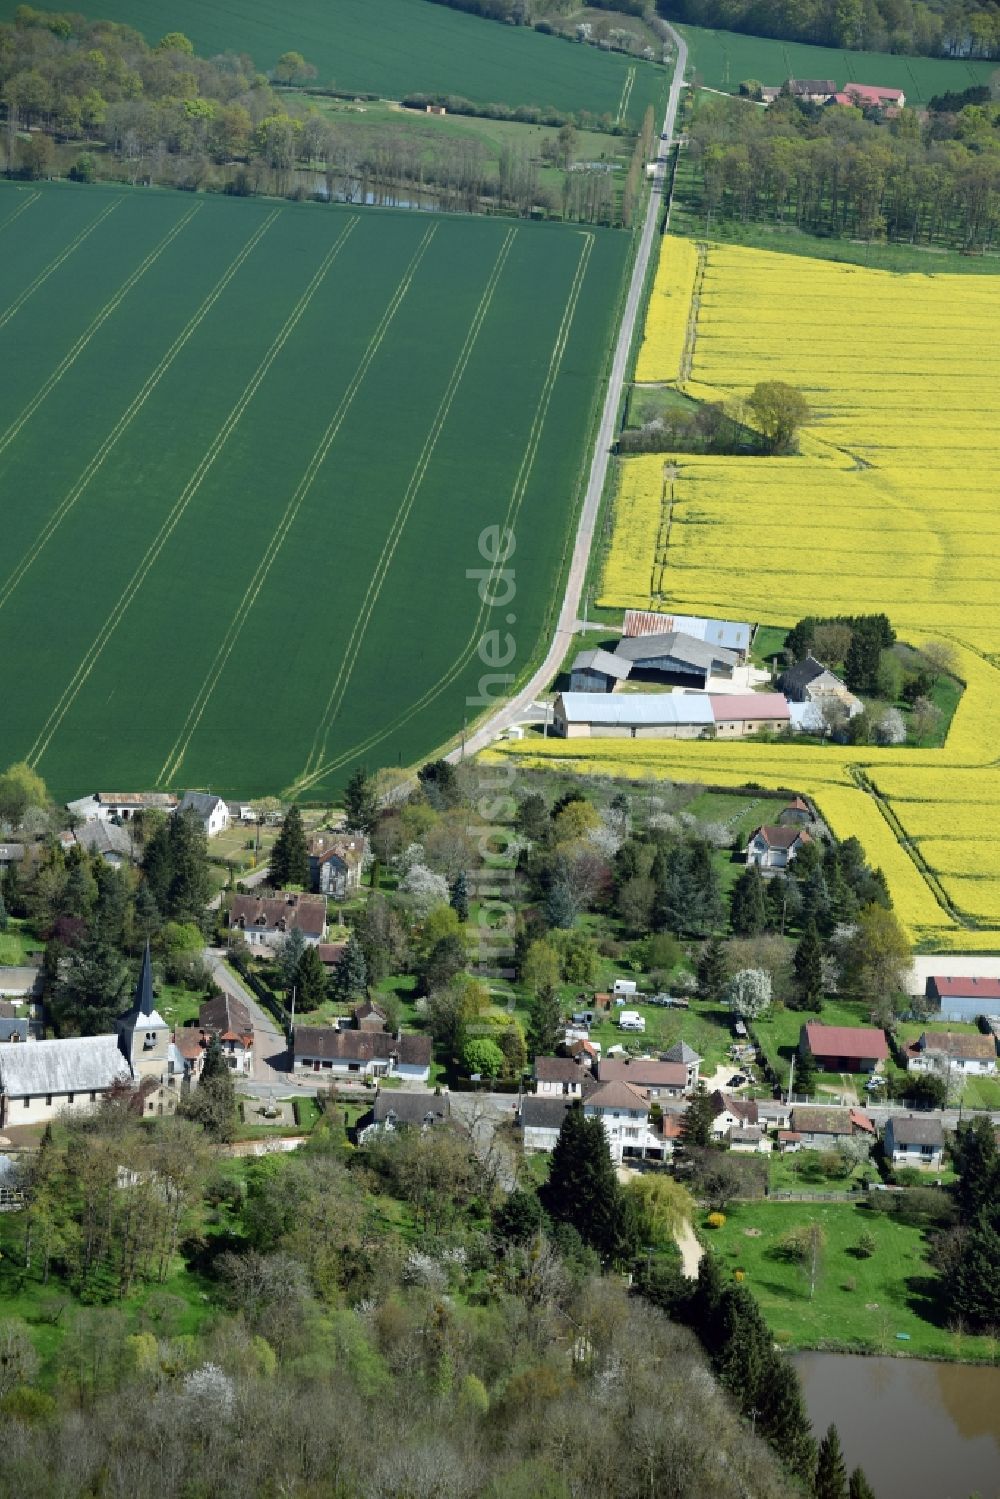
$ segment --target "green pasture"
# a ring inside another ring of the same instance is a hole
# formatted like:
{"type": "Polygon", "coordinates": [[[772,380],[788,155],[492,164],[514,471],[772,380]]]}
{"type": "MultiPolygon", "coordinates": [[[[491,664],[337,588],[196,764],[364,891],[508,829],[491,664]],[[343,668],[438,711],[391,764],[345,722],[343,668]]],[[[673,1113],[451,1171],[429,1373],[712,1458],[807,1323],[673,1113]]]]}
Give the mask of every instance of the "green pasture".
{"type": "Polygon", "coordinates": [[[933,95],[988,83],[996,62],[938,59],[828,48],[684,25],[679,28],[689,45],[688,72],[706,87],[735,92],[743,80],[754,79],[765,85],[781,85],[788,77],[833,79],[840,89],[847,82],[903,89],[908,104],[925,104],[933,95]]]}
{"type": "Polygon", "coordinates": [[[187,196],[168,192],[0,183],[0,494],[7,496],[0,580],[0,654],[5,664],[4,746],[7,759],[30,758],[60,799],[101,783],[194,786],[245,796],[292,788],[307,801],[328,797],[358,763],[408,764],[433,750],[504,691],[504,677],[524,669],[546,631],[579,493],[630,241],[624,233],[504,220],[187,196]],[[505,525],[516,538],[502,605],[481,603],[476,569],[490,571],[490,528],[505,525]],[[476,646],[489,628],[500,630],[481,661],[476,646]]]}
{"type": "MultiPolygon", "coordinates": [[[[453,93],[480,103],[549,106],[564,112],[587,111],[617,119],[624,103],[623,118],[638,127],[647,106],[664,98],[668,75],[662,66],[540,34],[529,27],[508,27],[422,0],[247,0],[228,0],[227,4],[206,4],[201,0],[176,0],[166,9],[160,0],[91,0],[84,13],[135,27],[153,44],[167,31],[179,30],[188,36],[201,56],[209,57],[230,51],[250,54],[258,68],[269,72],[284,52],[295,49],[317,68],[318,85],[400,99],[406,92],[453,93]]],[[[19,0],[0,0],[0,19],[12,19],[19,0]]]]}

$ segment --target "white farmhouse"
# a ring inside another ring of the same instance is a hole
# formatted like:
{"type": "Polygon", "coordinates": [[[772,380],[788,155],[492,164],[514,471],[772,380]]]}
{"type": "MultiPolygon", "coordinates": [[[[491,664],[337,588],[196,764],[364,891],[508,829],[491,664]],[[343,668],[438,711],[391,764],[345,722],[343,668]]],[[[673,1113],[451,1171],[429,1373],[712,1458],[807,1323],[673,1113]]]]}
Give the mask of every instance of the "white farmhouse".
{"type": "Polygon", "coordinates": [[[228,804],[220,797],[214,794],[194,791],[186,791],[182,799],[178,811],[183,812],[193,812],[201,823],[208,839],[217,836],[228,828],[231,818],[228,804]]]}

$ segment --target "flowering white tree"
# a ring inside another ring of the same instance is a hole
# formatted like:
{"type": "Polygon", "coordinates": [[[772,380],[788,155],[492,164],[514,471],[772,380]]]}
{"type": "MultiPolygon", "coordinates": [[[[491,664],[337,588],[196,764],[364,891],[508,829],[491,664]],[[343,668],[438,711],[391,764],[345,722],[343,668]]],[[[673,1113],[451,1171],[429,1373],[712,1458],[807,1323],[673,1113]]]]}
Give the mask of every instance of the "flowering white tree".
{"type": "Polygon", "coordinates": [[[762,969],[744,969],[735,974],[728,985],[726,996],[731,1009],[744,1020],[754,1020],[764,1015],[770,1007],[772,996],[772,983],[770,974],[762,969]]]}
{"type": "Polygon", "coordinates": [[[417,917],[423,917],[436,905],[447,904],[449,897],[449,888],[447,878],[432,871],[423,864],[414,862],[405,874],[398,887],[401,894],[407,897],[417,917]]]}

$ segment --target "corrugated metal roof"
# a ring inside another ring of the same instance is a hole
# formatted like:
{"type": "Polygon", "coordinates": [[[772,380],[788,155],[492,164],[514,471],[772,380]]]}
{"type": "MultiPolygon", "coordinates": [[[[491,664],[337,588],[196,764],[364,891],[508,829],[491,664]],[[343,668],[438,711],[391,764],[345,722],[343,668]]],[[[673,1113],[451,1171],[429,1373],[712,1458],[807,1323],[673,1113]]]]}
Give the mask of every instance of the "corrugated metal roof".
{"type": "Polygon", "coordinates": [[[571,667],[571,672],[584,671],[594,671],[620,679],[627,678],[631,670],[631,662],[601,648],[581,651],[574,660],[571,667]]]}
{"type": "Polygon", "coordinates": [[[676,631],[681,631],[709,643],[744,652],[749,650],[753,629],[751,623],[724,620],[710,617],[691,616],[636,610],[627,610],[624,618],[622,634],[625,639],[676,631]]]}
{"type": "Polygon", "coordinates": [[[709,671],[714,664],[734,666],[737,660],[737,653],[713,642],[707,642],[684,631],[670,631],[653,635],[649,634],[620,641],[616,648],[616,655],[633,663],[646,661],[655,662],[674,660],[709,671]]]}
{"type": "Polygon", "coordinates": [[[567,722],[581,723],[585,722],[626,727],[685,725],[711,725],[715,722],[707,696],[681,693],[630,693],[619,695],[568,692],[561,695],[563,715],[567,722]]]}
{"type": "Polygon", "coordinates": [[[757,721],[766,719],[785,722],[789,720],[789,704],[781,693],[752,692],[743,694],[718,694],[709,696],[716,721],[757,721]]]}
{"type": "Polygon", "coordinates": [[[72,1039],[0,1044],[0,1090],[10,1096],[61,1094],[109,1089],[118,1079],[130,1080],[131,1072],[114,1035],[72,1039]]]}

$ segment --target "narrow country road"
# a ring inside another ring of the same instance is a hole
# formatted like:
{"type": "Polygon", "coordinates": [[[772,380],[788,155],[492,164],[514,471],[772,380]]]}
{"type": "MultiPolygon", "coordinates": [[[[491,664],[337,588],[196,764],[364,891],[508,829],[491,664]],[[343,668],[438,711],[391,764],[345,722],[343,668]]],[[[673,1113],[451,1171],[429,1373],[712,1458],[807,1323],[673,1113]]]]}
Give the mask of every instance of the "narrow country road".
{"type": "MultiPolygon", "coordinates": [[[[650,256],[658,237],[657,233],[668,161],[687,61],[687,44],[677,31],[668,27],[677,47],[677,58],[656,158],[655,173],[612,363],[604,405],[557,628],[545,660],[521,690],[468,737],[463,749],[466,756],[485,748],[503,730],[526,717],[528,709],[538,694],[545,691],[562,663],[577,628],[579,609],[615,433],[618,411],[650,256]]],[[[446,757],[453,761],[463,758],[462,748],[454,750],[446,757]]]]}
{"type": "Polygon", "coordinates": [[[270,1013],[263,1008],[249,989],[225,963],[224,949],[208,947],[203,954],[217,988],[239,1000],[249,1011],[254,1025],[253,1072],[248,1079],[239,1078],[240,1092],[265,1095],[279,1090],[287,1096],[291,1088],[314,1094],[315,1086],[303,1087],[288,1069],[288,1053],[284,1034],[270,1013]]]}

